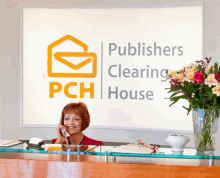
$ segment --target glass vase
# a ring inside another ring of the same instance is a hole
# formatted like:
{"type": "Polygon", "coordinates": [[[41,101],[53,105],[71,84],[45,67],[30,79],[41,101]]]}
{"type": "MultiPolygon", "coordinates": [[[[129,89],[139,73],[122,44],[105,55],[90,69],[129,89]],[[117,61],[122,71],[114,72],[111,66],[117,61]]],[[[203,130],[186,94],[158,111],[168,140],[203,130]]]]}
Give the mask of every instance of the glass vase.
{"type": "Polygon", "coordinates": [[[211,110],[201,109],[193,109],[192,111],[193,115],[193,119],[194,135],[195,146],[197,151],[197,154],[202,154],[206,155],[211,154],[214,152],[215,148],[215,144],[217,136],[218,129],[219,115],[218,118],[214,110],[210,111],[211,110]]]}

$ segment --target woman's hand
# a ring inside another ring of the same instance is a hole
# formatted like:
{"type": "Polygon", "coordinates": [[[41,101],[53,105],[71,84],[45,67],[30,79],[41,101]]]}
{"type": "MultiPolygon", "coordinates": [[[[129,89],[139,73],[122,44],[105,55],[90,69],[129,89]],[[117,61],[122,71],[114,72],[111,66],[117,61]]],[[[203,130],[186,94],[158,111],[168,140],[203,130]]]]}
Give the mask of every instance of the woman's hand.
{"type": "Polygon", "coordinates": [[[56,144],[63,144],[64,140],[65,142],[65,137],[63,135],[61,131],[61,129],[66,129],[65,126],[64,126],[60,124],[58,124],[57,129],[57,139],[55,143],[56,144]]]}

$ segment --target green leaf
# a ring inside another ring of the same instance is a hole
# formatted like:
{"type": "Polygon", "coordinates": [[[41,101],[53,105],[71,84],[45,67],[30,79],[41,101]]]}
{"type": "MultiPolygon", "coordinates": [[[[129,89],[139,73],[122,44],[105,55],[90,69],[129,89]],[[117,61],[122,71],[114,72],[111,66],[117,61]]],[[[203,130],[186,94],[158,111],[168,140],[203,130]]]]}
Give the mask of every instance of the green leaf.
{"type": "Polygon", "coordinates": [[[177,100],[175,101],[168,106],[170,107],[177,102],[177,100]]]}
{"type": "Polygon", "coordinates": [[[218,71],[219,74],[220,69],[220,65],[218,71]]]}
{"type": "Polygon", "coordinates": [[[175,92],[170,96],[170,99],[179,93],[175,92]]]}
{"type": "Polygon", "coordinates": [[[175,92],[179,90],[174,88],[173,88],[172,87],[168,93],[175,92]]]}
{"type": "Polygon", "coordinates": [[[217,72],[218,70],[218,64],[219,63],[215,62],[214,67],[214,72],[217,72]]]}
{"type": "Polygon", "coordinates": [[[217,104],[216,96],[215,98],[214,96],[213,101],[212,107],[213,107],[214,109],[217,104]]]}
{"type": "Polygon", "coordinates": [[[212,98],[213,94],[211,92],[207,92],[208,96],[208,99],[211,100],[212,100],[212,98]]]}
{"type": "Polygon", "coordinates": [[[202,71],[202,66],[200,64],[197,68],[199,72],[202,71]]]}
{"type": "Polygon", "coordinates": [[[187,115],[189,114],[192,108],[192,102],[191,104],[190,102],[189,107],[187,115]]]}
{"type": "Polygon", "coordinates": [[[188,92],[188,88],[187,88],[183,86],[178,86],[180,90],[181,89],[183,91],[184,91],[188,92]]]}
{"type": "Polygon", "coordinates": [[[216,117],[219,117],[219,108],[216,108],[215,111],[216,113],[216,117]]]}
{"type": "Polygon", "coordinates": [[[189,113],[189,108],[186,108],[184,105],[183,108],[187,110],[189,113]]]}
{"type": "Polygon", "coordinates": [[[185,95],[181,95],[179,96],[173,97],[172,96],[171,101],[176,101],[177,100],[178,101],[180,99],[185,99],[187,97],[185,95]]]}

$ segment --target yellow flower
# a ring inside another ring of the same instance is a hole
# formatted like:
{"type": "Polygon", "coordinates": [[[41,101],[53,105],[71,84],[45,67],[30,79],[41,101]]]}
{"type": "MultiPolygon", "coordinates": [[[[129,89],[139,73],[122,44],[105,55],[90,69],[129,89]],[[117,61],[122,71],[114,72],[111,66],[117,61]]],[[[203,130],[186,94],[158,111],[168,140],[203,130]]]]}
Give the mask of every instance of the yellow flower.
{"type": "Polygon", "coordinates": [[[215,75],[213,74],[209,74],[207,78],[208,79],[205,79],[204,83],[210,87],[213,85],[214,86],[218,85],[218,83],[216,79],[215,80],[215,75]]]}
{"type": "Polygon", "coordinates": [[[186,76],[185,80],[189,82],[191,82],[192,81],[194,76],[194,72],[188,72],[187,74],[186,72],[186,76]]]}
{"type": "Polygon", "coordinates": [[[176,78],[178,82],[182,82],[184,79],[184,78],[183,74],[178,74],[174,77],[176,78]]]}
{"type": "Polygon", "coordinates": [[[186,68],[185,71],[185,73],[187,73],[191,72],[191,69],[190,68],[186,68]]]}
{"type": "Polygon", "coordinates": [[[191,72],[193,72],[193,73],[197,72],[197,68],[191,68],[191,72]]]}
{"type": "Polygon", "coordinates": [[[193,63],[192,64],[191,63],[189,67],[192,69],[196,69],[197,67],[197,65],[193,63]]]}
{"type": "Polygon", "coordinates": [[[170,73],[169,74],[172,79],[177,73],[177,71],[170,71],[170,73]]]}
{"type": "Polygon", "coordinates": [[[219,83],[216,85],[217,86],[212,89],[213,94],[217,94],[215,95],[220,96],[220,83],[219,83]]]}

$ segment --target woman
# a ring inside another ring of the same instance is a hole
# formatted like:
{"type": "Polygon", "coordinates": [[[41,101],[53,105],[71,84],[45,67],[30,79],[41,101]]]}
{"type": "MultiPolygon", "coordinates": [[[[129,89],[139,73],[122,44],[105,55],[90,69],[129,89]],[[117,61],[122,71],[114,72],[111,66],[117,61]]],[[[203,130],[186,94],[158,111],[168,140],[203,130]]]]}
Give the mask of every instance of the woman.
{"type": "Polygon", "coordinates": [[[52,143],[59,144],[65,144],[84,145],[103,145],[103,142],[92,139],[84,135],[82,131],[86,129],[89,126],[90,122],[90,116],[87,107],[84,103],[80,102],[78,103],[70,103],[66,105],[63,109],[61,117],[61,121],[59,125],[57,127],[57,138],[52,140],[52,143]],[[68,138],[66,139],[64,135],[62,134],[61,129],[65,129],[66,131],[70,136],[66,137],[68,138]],[[69,143],[66,143],[66,140],[68,140],[69,143]]]}

